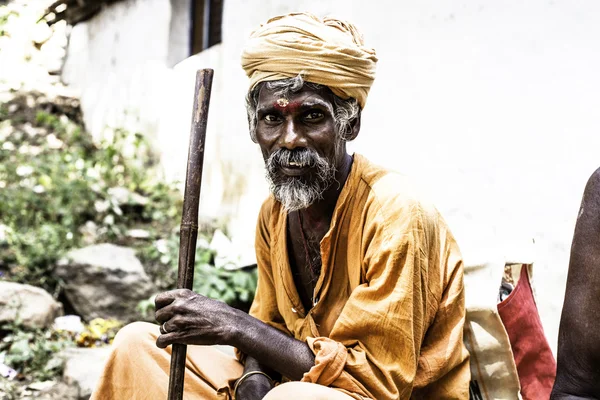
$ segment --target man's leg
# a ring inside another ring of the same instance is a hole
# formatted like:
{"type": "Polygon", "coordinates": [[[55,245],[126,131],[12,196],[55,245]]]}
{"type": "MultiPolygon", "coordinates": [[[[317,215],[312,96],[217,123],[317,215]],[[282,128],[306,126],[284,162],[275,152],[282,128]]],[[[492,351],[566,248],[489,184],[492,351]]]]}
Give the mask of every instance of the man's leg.
{"type": "MultiPolygon", "coordinates": [[[[155,346],[155,341],[159,334],[158,326],[147,323],[138,322],[128,325],[120,330],[113,344],[113,349],[97,387],[90,400],[147,400],[166,399],[168,390],[171,348],[161,349],[155,346]]],[[[228,382],[242,375],[243,367],[236,359],[208,346],[188,346],[187,354],[184,399],[228,399],[228,382]]]]}
{"type": "Polygon", "coordinates": [[[317,384],[304,382],[289,382],[280,385],[271,390],[263,399],[264,400],[337,400],[352,400],[353,397],[335,389],[317,384]]]}
{"type": "Polygon", "coordinates": [[[600,398],[600,233],[600,168],[593,173],[586,186],[578,216],[572,243],[565,297],[560,324],[558,343],[557,374],[552,394],[550,398],[554,400],[563,399],[595,399],[600,398]]]}

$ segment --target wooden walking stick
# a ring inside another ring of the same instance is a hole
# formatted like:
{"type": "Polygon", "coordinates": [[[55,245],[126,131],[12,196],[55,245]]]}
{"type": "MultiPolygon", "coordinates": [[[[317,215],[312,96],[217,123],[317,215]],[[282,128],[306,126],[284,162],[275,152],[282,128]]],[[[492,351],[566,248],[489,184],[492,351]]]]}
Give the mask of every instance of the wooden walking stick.
{"type": "MultiPolygon", "coordinates": [[[[198,212],[204,156],[206,129],[213,75],[213,69],[203,69],[196,72],[196,77],[194,102],[190,138],[184,197],[182,220],[180,228],[180,243],[178,269],[178,277],[177,288],[183,288],[192,289],[193,281],[196,245],[198,230],[198,212]]],[[[184,391],[184,383],[187,346],[182,344],[173,344],[170,371],[168,400],[182,400],[184,391]]]]}

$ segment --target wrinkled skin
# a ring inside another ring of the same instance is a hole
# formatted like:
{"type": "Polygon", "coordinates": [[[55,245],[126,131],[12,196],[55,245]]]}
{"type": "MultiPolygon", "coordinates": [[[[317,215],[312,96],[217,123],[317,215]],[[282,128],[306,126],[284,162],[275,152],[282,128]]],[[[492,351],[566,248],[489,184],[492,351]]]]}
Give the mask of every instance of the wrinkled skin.
{"type": "Polygon", "coordinates": [[[565,298],[559,332],[557,367],[557,375],[551,396],[551,400],[600,399],[600,224],[600,168],[589,179],[584,193],[573,238],[565,298]]]}
{"type": "Polygon", "coordinates": [[[235,332],[231,329],[230,323],[235,317],[233,309],[222,302],[205,297],[186,289],[177,289],[158,295],[155,300],[156,310],[155,316],[157,321],[165,324],[161,326],[169,333],[160,335],[157,340],[157,346],[163,348],[173,343],[183,343],[191,345],[211,345],[221,341],[230,343],[235,332]]]}
{"type": "MultiPolygon", "coordinates": [[[[276,380],[283,376],[298,381],[314,364],[314,355],[306,343],[289,336],[238,310],[230,307],[225,303],[208,298],[185,289],[164,292],[156,297],[156,319],[168,333],[159,335],[156,346],[163,348],[174,343],[193,345],[206,345],[221,344],[235,346],[247,355],[244,372],[263,371],[276,380]]],[[[349,173],[352,159],[346,150],[345,143],[338,140],[336,135],[333,114],[333,96],[327,88],[317,90],[306,87],[299,92],[288,96],[290,107],[276,107],[279,95],[263,87],[260,93],[257,106],[258,118],[256,133],[257,141],[266,160],[276,150],[283,148],[291,150],[309,148],[330,159],[335,165],[337,170],[335,178],[339,185],[333,185],[323,193],[322,199],[304,210],[313,222],[312,226],[303,226],[305,234],[322,237],[328,228],[336,201],[349,173]],[[314,233],[311,229],[319,229],[314,233]]],[[[246,400],[261,399],[271,388],[271,382],[264,375],[254,374],[245,379],[238,389],[238,398],[246,400]]],[[[290,168],[280,172],[292,176],[310,176],[311,170],[290,168]]],[[[360,119],[353,122],[348,140],[354,139],[360,130],[360,119]]],[[[305,258],[295,255],[289,260],[297,264],[305,264],[305,258]]],[[[300,236],[299,225],[290,227],[294,236],[300,236]]]]}

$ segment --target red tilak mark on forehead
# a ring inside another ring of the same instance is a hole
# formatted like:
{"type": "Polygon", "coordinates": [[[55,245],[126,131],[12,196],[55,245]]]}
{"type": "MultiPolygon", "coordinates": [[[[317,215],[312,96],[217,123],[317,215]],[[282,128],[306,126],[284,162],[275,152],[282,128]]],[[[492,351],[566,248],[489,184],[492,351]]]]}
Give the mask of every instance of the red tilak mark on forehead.
{"type": "Polygon", "coordinates": [[[281,98],[279,99],[273,103],[274,108],[275,108],[280,111],[294,112],[298,110],[302,105],[302,102],[297,101],[295,102],[291,102],[285,98],[281,98]]]}

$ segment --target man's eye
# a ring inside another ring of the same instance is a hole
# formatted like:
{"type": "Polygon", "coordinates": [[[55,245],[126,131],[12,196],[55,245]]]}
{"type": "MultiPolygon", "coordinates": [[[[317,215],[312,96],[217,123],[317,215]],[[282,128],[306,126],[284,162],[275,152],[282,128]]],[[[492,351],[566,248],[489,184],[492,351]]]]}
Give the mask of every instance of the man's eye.
{"type": "Polygon", "coordinates": [[[272,114],[266,114],[263,119],[268,122],[274,122],[278,121],[278,117],[272,114]]]}
{"type": "Polygon", "coordinates": [[[311,111],[306,114],[305,119],[310,121],[314,121],[322,119],[324,116],[325,115],[321,112],[317,111],[311,111]]]}

